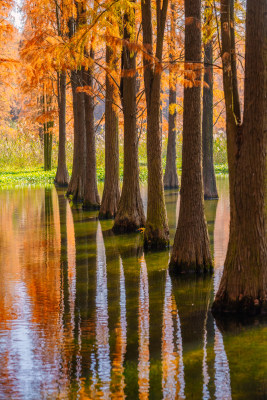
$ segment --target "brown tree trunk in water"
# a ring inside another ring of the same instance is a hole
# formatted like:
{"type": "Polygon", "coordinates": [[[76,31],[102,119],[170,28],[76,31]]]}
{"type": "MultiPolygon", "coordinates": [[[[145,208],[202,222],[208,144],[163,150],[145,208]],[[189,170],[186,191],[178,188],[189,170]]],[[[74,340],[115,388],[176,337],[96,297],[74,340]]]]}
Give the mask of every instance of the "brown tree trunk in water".
{"type": "MultiPolygon", "coordinates": [[[[212,38],[208,38],[208,42],[204,44],[204,66],[205,70],[204,77],[204,81],[208,86],[204,85],[203,90],[203,108],[202,131],[202,138],[203,160],[202,164],[203,168],[204,199],[218,199],[218,195],[214,168],[213,155],[213,64],[213,45],[212,38]]],[[[209,29],[208,22],[206,22],[207,26],[206,25],[207,34],[209,29]]],[[[206,6],[206,8],[210,6],[206,6]]]]}
{"type": "Polygon", "coordinates": [[[65,149],[66,141],[66,71],[60,73],[58,77],[59,81],[59,86],[58,84],[59,90],[58,94],[59,100],[58,99],[59,109],[59,134],[58,157],[58,162],[57,171],[55,179],[55,184],[59,186],[67,186],[69,181],[69,176],[66,164],[66,153],[65,149]]]}
{"type": "Polygon", "coordinates": [[[164,177],[164,188],[167,189],[178,188],[179,186],[176,164],[176,120],[177,114],[176,109],[172,111],[171,106],[176,105],[176,79],[172,70],[171,65],[172,65],[175,52],[175,34],[176,36],[175,27],[175,5],[172,1],[171,6],[171,17],[170,42],[170,49],[169,60],[170,64],[169,73],[169,104],[168,127],[168,141],[167,148],[166,165],[164,177]]]}
{"type": "MultiPolygon", "coordinates": [[[[267,4],[266,0],[253,1],[247,0],[246,25],[245,89],[244,94],[244,117],[242,125],[233,125],[232,133],[235,139],[235,145],[229,144],[229,152],[234,164],[229,164],[229,171],[233,168],[231,192],[231,198],[233,202],[231,216],[231,228],[227,254],[222,279],[212,308],[213,314],[230,313],[240,313],[252,315],[263,313],[267,313],[267,247],[265,229],[264,206],[266,160],[267,102],[267,51],[266,47],[267,39],[267,4]]],[[[228,16],[228,21],[222,20],[222,36],[227,36],[231,43],[231,29],[229,0],[221,0],[221,13],[228,16]]],[[[231,87],[225,86],[226,93],[225,95],[226,105],[234,115],[235,106],[226,95],[231,91],[231,87]]],[[[229,53],[223,48],[222,60],[227,59],[229,53]]],[[[224,75],[227,65],[224,62],[224,75]]]]}
{"type": "Polygon", "coordinates": [[[74,131],[74,146],[73,163],[71,180],[70,181],[67,192],[67,196],[72,196],[72,201],[83,201],[84,197],[85,185],[86,154],[86,140],[85,117],[84,96],[84,92],[77,92],[77,87],[81,87],[83,84],[82,73],[81,69],[77,71],[71,71],[71,81],[73,100],[74,131]]]}
{"type": "MultiPolygon", "coordinates": [[[[116,94],[116,88],[108,73],[106,75],[106,89],[105,112],[105,181],[103,195],[99,214],[99,218],[103,219],[114,218],[117,212],[120,196],[119,165],[119,148],[118,125],[118,114],[115,103],[117,97],[116,94]]],[[[106,48],[106,60],[107,66],[111,69],[117,68],[117,58],[111,47],[107,45],[106,48]]]]}
{"type": "MultiPolygon", "coordinates": [[[[113,229],[114,233],[132,232],[144,226],[145,220],[143,205],[140,192],[139,179],[138,150],[138,138],[136,122],[136,55],[124,44],[122,55],[122,67],[121,90],[122,101],[124,117],[124,167],[122,191],[117,213],[115,219],[113,229]]],[[[128,27],[130,16],[127,14],[124,15],[124,39],[130,41],[131,33],[128,27]]]]}
{"type": "MultiPolygon", "coordinates": [[[[84,197],[83,208],[92,210],[99,209],[100,205],[100,198],[98,193],[96,171],[96,152],[95,137],[94,114],[94,100],[93,93],[85,93],[85,114],[86,136],[86,169],[85,192],[84,197]]],[[[85,71],[83,69],[83,76],[85,85],[93,90],[93,71],[92,67],[85,71]]],[[[93,59],[94,55],[92,49],[90,53],[90,58],[93,59]]]]}
{"type": "MultiPolygon", "coordinates": [[[[86,140],[85,117],[84,96],[84,92],[77,92],[77,88],[83,86],[83,78],[81,69],[71,70],[71,82],[73,101],[74,134],[74,146],[73,161],[72,174],[66,195],[71,196],[74,202],[83,201],[84,197],[85,183],[86,157],[86,140]]],[[[78,27],[81,16],[79,10],[78,3],[75,3],[77,10],[77,19],[70,18],[68,23],[69,31],[69,37],[71,38],[75,33],[76,28],[78,27]]]]}
{"type": "MultiPolygon", "coordinates": [[[[155,57],[155,63],[144,57],[143,61],[144,67],[144,78],[147,109],[147,155],[148,177],[148,190],[147,219],[144,236],[144,244],[145,248],[153,248],[158,249],[165,248],[169,243],[169,232],[164,195],[162,160],[162,138],[160,126],[160,90],[162,66],[161,66],[165,25],[168,4],[168,0],[163,0],[162,5],[160,0],[157,0],[156,5],[157,11],[157,39],[155,57]]],[[[153,42],[152,21],[151,0],[141,1],[142,14],[143,44],[149,54],[153,57],[153,42]]]]}
{"type": "Polygon", "coordinates": [[[195,68],[196,79],[200,82],[195,82],[193,87],[184,87],[183,137],[182,158],[181,197],[178,225],[175,236],[170,265],[170,270],[175,273],[200,272],[208,271],[212,269],[212,262],[206,220],[204,214],[204,209],[202,171],[202,148],[201,125],[201,87],[200,83],[201,77],[200,65],[201,61],[201,0],[185,0],[185,68],[190,69],[195,68]],[[200,63],[194,65],[188,63],[200,63]]]}

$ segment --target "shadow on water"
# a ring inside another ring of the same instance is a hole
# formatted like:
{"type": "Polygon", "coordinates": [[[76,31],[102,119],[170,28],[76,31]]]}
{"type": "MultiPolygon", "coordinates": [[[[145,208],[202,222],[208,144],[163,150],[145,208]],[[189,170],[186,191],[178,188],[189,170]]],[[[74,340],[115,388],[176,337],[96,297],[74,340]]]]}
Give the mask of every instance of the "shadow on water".
{"type": "MultiPolygon", "coordinates": [[[[205,202],[205,211],[215,264],[214,275],[201,277],[170,277],[168,271],[169,251],[143,253],[141,233],[115,236],[111,232],[112,221],[97,221],[97,213],[84,211],[79,207],[71,207],[61,189],[16,189],[0,193],[0,316],[0,398],[25,399],[47,398],[52,399],[187,399],[267,399],[267,320],[239,321],[215,321],[210,312],[210,307],[219,283],[228,242],[229,209],[227,180],[219,180],[220,200],[205,202]]],[[[166,204],[172,243],[179,211],[179,196],[177,191],[166,191],[166,204]]]]}

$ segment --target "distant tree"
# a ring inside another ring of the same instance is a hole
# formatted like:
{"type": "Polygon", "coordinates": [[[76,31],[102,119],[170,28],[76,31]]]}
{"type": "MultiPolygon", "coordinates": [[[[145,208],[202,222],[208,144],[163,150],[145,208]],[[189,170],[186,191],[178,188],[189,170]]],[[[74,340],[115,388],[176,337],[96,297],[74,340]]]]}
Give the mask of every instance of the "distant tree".
{"type": "Polygon", "coordinates": [[[204,45],[204,66],[205,70],[204,75],[203,100],[202,136],[203,161],[202,165],[203,169],[204,199],[217,199],[218,197],[214,167],[213,156],[213,30],[212,23],[213,19],[212,12],[212,8],[209,2],[206,2],[205,6],[204,45]]]}
{"type": "Polygon", "coordinates": [[[179,187],[178,177],[176,163],[176,136],[177,132],[176,123],[177,116],[176,105],[176,87],[177,83],[176,74],[172,69],[174,63],[175,51],[176,24],[175,23],[175,6],[174,1],[171,1],[170,21],[169,38],[169,60],[170,64],[169,71],[169,103],[168,126],[168,142],[167,146],[166,167],[164,177],[164,188],[168,189],[175,188],[179,187]]]}
{"type": "MultiPolygon", "coordinates": [[[[85,94],[85,100],[84,104],[85,108],[85,116],[86,138],[86,156],[85,189],[83,207],[87,209],[100,209],[100,198],[98,193],[96,171],[96,152],[95,135],[94,112],[94,104],[93,81],[93,63],[86,72],[83,68],[83,79],[85,86],[86,84],[87,91],[85,94]]],[[[90,59],[92,63],[94,62],[94,51],[91,46],[90,55],[90,59]]]]}

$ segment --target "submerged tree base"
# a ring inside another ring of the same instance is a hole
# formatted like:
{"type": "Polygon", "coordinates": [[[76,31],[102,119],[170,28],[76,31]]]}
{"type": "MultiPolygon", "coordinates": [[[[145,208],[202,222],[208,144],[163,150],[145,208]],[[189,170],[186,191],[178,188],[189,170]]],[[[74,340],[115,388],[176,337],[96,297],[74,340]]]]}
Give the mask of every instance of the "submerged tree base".
{"type": "Polygon", "coordinates": [[[110,211],[105,212],[101,212],[100,210],[98,218],[101,220],[110,219],[114,219],[116,215],[115,213],[111,213],[110,211]]]}
{"type": "Polygon", "coordinates": [[[91,203],[87,201],[84,201],[83,204],[83,206],[82,206],[84,210],[90,211],[99,210],[100,208],[100,204],[96,203],[91,203]]]}
{"type": "Polygon", "coordinates": [[[204,200],[218,200],[219,198],[218,194],[216,193],[217,194],[213,193],[215,194],[204,194],[204,200]]]}
{"type": "Polygon", "coordinates": [[[151,226],[146,226],[144,234],[144,249],[147,250],[163,250],[169,247],[169,231],[167,228],[163,229],[154,228],[151,226]]]}
{"type": "Polygon", "coordinates": [[[212,314],[215,316],[226,315],[245,315],[249,316],[262,315],[267,315],[267,295],[265,299],[261,298],[254,298],[250,296],[243,296],[242,294],[235,300],[230,299],[226,293],[223,297],[217,297],[214,302],[212,306],[212,314]]]}
{"type": "Polygon", "coordinates": [[[209,273],[213,273],[213,267],[212,263],[209,262],[200,264],[195,262],[187,263],[189,262],[176,261],[172,259],[171,260],[169,266],[169,270],[170,274],[176,275],[181,274],[193,274],[198,273],[196,274],[209,273]]]}
{"type": "Polygon", "coordinates": [[[144,227],[144,221],[142,222],[137,222],[137,221],[130,218],[124,217],[119,219],[116,218],[114,225],[112,229],[112,230],[115,234],[119,234],[136,232],[140,229],[144,227]]]}

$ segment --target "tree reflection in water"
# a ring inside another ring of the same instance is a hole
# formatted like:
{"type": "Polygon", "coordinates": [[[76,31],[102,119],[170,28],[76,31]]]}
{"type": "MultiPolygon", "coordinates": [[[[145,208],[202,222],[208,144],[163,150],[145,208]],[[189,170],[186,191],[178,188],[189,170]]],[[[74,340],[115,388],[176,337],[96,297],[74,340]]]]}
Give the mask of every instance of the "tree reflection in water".
{"type": "MultiPolygon", "coordinates": [[[[27,399],[45,398],[82,399],[199,399],[264,398],[267,386],[266,353],[266,324],[263,320],[253,324],[216,323],[209,311],[222,271],[228,238],[229,210],[228,194],[220,190],[219,202],[205,202],[205,209],[211,242],[214,246],[215,270],[213,277],[170,277],[167,271],[169,252],[143,254],[141,234],[115,236],[111,233],[112,221],[98,221],[96,212],[87,212],[69,205],[62,190],[51,188],[0,192],[0,270],[1,276],[0,295],[0,398],[27,399]]],[[[175,191],[165,195],[171,230],[174,235],[179,199],[175,191]]]]}

